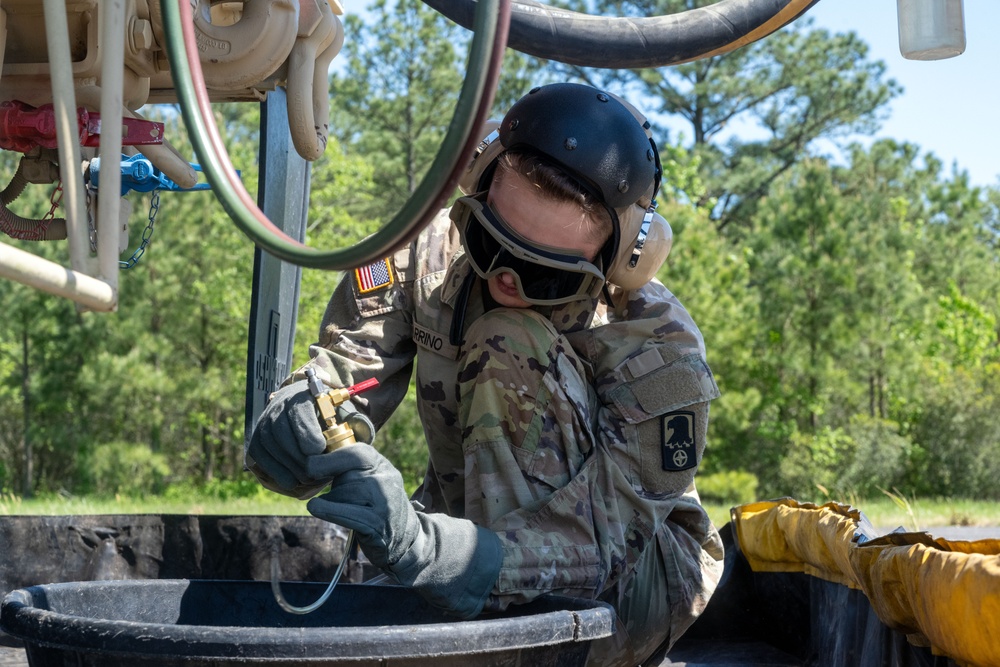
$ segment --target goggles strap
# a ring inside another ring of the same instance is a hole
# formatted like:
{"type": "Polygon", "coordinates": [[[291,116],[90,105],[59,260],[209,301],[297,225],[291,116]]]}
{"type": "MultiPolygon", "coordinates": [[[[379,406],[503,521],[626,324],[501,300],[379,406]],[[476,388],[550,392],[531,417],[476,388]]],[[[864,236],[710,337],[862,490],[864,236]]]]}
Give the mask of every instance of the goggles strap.
{"type": "Polygon", "coordinates": [[[449,335],[449,341],[451,345],[458,347],[464,343],[464,326],[466,317],[469,298],[472,288],[476,282],[477,274],[470,265],[470,270],[464,279],[457,297],[449,335]]]}

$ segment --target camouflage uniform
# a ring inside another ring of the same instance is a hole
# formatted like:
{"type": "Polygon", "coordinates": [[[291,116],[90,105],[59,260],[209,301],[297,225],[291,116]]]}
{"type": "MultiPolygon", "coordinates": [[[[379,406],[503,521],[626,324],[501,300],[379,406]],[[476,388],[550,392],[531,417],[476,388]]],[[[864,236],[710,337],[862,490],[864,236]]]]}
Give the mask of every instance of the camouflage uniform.
{"type": "Polygon", "coordinates": [[[449,218],[443,213],[409,246],[388,260],[392,284],[373,288],[352,272],[338,285],[325,314],[319,344],[310,347],[311,365],[343,387],[376,376],[380,389],[357,396],[357,402],[379,427],[403,399],[416,357],[418,407],[428,443],[429,471],[414,499],[428,510],[466,518],[497,532],[504,549],[503,567],[486,609],[496,609],[549,592],[608,601],[618,611],[618,633],[591,652],[595,664],[637,665],[662,644],[672,644],[703,609],[721,574],[722,543],[699,502],[692,482],[704,448],[710,400],[720,395],[707,364],[701,334],[677,299],[657,281],[617,299],[619,308],[611,311],[603,302],[579,301],[549,308],[495,309],[486,313],[479,285],[470,291],[461,346],[449,342],[456,302],[470,268],[449,218]]]}

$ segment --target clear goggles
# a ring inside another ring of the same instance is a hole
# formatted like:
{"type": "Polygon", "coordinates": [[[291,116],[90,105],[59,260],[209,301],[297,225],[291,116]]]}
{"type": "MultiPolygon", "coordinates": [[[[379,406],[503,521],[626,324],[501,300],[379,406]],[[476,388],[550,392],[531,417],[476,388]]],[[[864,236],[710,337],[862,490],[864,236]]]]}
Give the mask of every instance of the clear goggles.
{"type": "Polygon", "coordinates": [[[459,229],[463,246],[473,268],[484,280],[506,272],[513,274],[520,297],[527,303],[538,305],[555,305],[597,296],[605,284],[605,276],[601,269],[585,256],[570,250],[535,244],[514,231],[498,214],[485,203],[486,193],[458,199],[453,208],[452,216],[459,229]]]}

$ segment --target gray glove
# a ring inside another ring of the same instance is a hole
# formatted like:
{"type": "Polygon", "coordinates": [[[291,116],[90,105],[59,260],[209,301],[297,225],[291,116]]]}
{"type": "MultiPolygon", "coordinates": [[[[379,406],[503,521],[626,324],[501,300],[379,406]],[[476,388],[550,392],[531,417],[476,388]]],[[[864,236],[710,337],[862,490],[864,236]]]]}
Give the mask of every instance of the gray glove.
{"type": "Polygon", "coordinates": [[[414,588],[433,605],[465,619],[472,618],[479,614],[498,577],[502,561],[501,543],[496,534],[469,521],[440,514],[427,514],[414,510],[407,498],[400,473],[373,447],[360,445],[346,447],[326,455],[310,457],[307,466],[309,475],[315,478],[335,478],[329,493],[309,501],[307,508],[314,516],[354,530],[363,551],[372,563],[394,575],[400,584],[414,588]]]}
{"type": "Polygon", "coordinates": [[[341,422],[345,423],[353,430],[356,441],[370,445],[374,442],[376,430],[372,422],[364,413],[360,412],[354,404],[349,399],[337,407],[337,417],[341,422]]]}
{"type": "MultiPolygon", "coordinates": [[[[245,465],[267,489],[299,499],[312,498],[329,484],[333,477],[312,477],[307,468],[308,459],[312,456],[323,454],[326,446],[314,399],[310,393],[306,381],[298,381],[275,392],[259,419],[245,451],[245,465]]],[[[347,401],[338,407],[338,417],[354,429],[356,440],[370,444],[374,438],[375,430],[370,420],[347,401]]]]}

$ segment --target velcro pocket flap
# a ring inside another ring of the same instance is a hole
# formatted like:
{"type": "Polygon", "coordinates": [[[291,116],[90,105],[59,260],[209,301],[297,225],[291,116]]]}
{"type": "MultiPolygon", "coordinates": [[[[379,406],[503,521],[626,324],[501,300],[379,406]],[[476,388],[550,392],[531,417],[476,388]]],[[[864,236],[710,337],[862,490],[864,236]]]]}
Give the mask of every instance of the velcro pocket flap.
{"type": "Polygon", "coordinates": [[[670,361],[630,381],[624,382],[610,391],[608,395],[626,422],[637,424],[657,416],[691,405],[712,400],[720,396],[719,390],[709,367],[701,355],[694,353],[670,361]]]}

